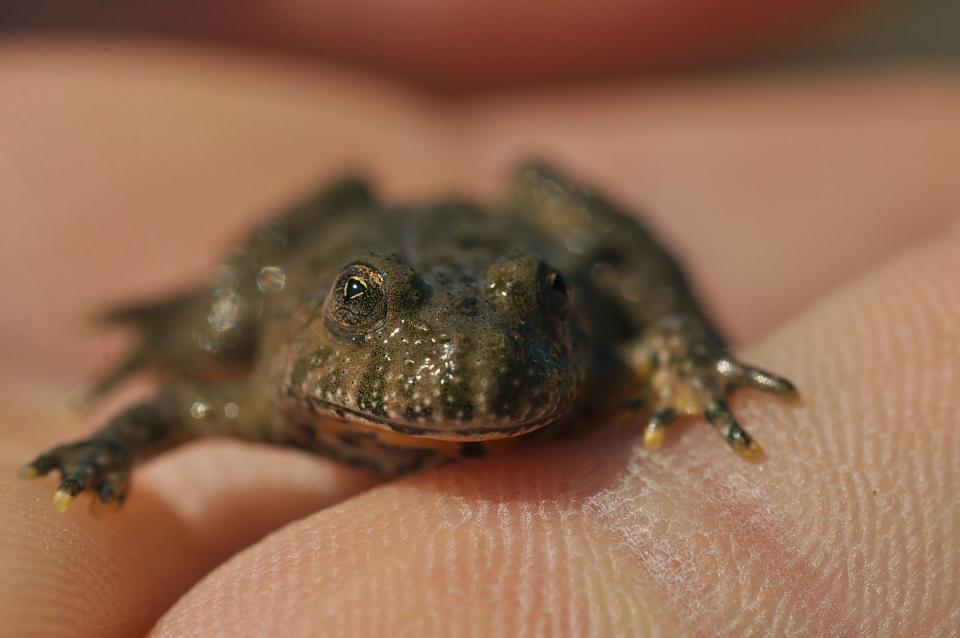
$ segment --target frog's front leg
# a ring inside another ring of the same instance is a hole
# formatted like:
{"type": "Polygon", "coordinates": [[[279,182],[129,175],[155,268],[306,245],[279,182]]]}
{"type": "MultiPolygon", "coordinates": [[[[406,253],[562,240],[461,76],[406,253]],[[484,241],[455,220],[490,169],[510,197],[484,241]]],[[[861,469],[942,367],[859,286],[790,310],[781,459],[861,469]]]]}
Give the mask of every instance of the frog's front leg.
{"type": "Polygon", "coordinates": [[[733,390],[743,387],[760,389],[784,397],[795,396],[796,390],[792,383],[766,371],[746,365],[733,358],[696,317],[691,315],[670,315],[659,320],[647,328],[638,340],[626,346],[623,353],[625,361],[638,377],[644,389],[644,395],[629,405],[633,408],[650,405],[652,409],[644,434],[644,444],[649,450],[657,449],[663,443],[666,426],[681,415],[705,416],[734,450],[748,458],[760,454],[760,447],[736,420],[727,405],[726,399],[733,390]]]}
{"type": "Polygon", "coordinates": [[[128,408],[111,419],[108,424],[88,438],[58,446],[40,455],[20,470],[22,478],[36,478],[58,469],[62,479],[53,499],[56,508],[63,512],[82,491],[92,490],[103,503],[114,501],[123,504],[129,488],[131,471],[136,464],[189,440],[203,436],[228,435],[251,439],[267,439],[267,429],[258,427],[253,414],[245,414],[243,420],[238,417],[250,403],[250,395],[242,386],[229,384],[209,386],[191,384],[169,386],[153,398],[128,408]]]}

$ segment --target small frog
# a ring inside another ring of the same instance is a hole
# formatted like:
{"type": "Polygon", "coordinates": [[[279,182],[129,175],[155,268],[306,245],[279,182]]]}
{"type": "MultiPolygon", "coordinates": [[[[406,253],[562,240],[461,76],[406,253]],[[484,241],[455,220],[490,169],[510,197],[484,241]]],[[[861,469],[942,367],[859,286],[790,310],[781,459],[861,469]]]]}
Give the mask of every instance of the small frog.
{"type": "Polygon", "coordinates": [[[134,464],[193,439],[215,435],[296,447],[391,476],[455,459],[482,456],[504,443],[541,432],[563,432],[617,412],[647,411],[643,442],[651,450],[661,446],[666,426],[682,415],[704,415],[733,449],[750,458],[760,449],[727,408],[726,398],[735,388],[750,387],[785,396],[796,393],[791,382],[733,359],[696,299],[675,260],[645,226],[606,199],[538,162],[517,169],[507,204],[492,209],[456,199],[409,207],[384,205],[359,178],[342,179],[255,230],[222,267],[211,285],[152,303],[118,309],[103,316],[104,321],[132,326],[140,336],[130,354],[92,389],[90,399],[97,399],[137,372],[152,371],[162,380],[157,396],[122,411],[89,438],[53,448],[20,470],[27,479],[59,470],[62,480],[53,502],[62,512],[83,490],[92,490],[102,502],[125,501],[134,464]]]}

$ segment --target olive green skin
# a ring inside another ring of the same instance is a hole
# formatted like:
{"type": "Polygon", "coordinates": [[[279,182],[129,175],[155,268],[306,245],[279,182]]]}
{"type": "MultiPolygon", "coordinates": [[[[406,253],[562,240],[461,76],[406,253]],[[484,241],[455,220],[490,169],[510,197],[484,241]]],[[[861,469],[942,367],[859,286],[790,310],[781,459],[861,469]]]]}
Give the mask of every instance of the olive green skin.
{"type": "MultiPolygon", "coordinates": [[[[297,240],[284,239],[286,250],[270,251],[256,265],[281,269],[287,275],[283,291],[262,297],[255,376],[264,379],[279,410],[302,418],[305,412],[431,439],[477,441],[519,435],[550,424],[581,409],[585,390],[594,403],[604,403],[611,378],[624,374],[617,347],[637,337],[651,319],[667,312],[690,311],[696,307],[674,262],[632,217],[620,214],[598,197],[578,191],[546,167],[529,165],[518,171],[513,200],[495,209],[453,200],[403,208],[388,206],[357,192],[350,202],[321,215],[315,226],[300,221],[297,240]],[[343,283],[358,272],[378,301],[359,318],[344,312],[343,283]]],[[[284,231],[269,227],[260,233],[283,237],[284,231]]]]}

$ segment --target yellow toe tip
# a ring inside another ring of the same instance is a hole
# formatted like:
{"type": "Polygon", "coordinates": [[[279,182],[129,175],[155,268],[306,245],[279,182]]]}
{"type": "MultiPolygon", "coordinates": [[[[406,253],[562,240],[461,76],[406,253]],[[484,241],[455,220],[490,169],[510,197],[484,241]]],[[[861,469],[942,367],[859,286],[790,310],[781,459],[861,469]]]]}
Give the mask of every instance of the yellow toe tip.
{"type": "Polygon", "coordinates": [[[36,468],[31,465],[27,465],[20,468],[17,473],[19,478],[28,480],[36,478],[40,475],[36,468]]]}
{"type": "Polygon", "coordinates": [[[761,458],[765,455],[762,447],[754,441],[751,441],[749,445],[737,448],[737,450],[742,457],[751,460],[756,460],[761,458]]]}
{"type": "Polygon", "coordinates": [[[66,512],[74,500],[76,498],[63,490],[57,490],[53,497],[53,506],[60,512],[66,512]]]}
{"type": "Polygon", "coordinates": [[[661,447],[664,441],[666,430],[662,427],[653,427],[645,429],[643,442],[645,448],[649,451],[656,451],[661,447]]]}

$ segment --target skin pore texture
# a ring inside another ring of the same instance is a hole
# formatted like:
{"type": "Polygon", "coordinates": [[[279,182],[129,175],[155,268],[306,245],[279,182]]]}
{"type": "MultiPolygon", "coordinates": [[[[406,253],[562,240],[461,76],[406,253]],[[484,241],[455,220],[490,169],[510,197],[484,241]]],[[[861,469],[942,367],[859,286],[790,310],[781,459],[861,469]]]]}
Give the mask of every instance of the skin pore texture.
{"type": "Polygon", "coordinates": [[[644,635],[949,635],[960,622],[960,512],[956,498],[960,456],[954,400],[960,393],[960,231],[957,226],[960,84],[948,75],[903,71],[867,76],[674,82],[525,93],[437,103],[404,89],[317,66],[289,66],[187,47],[28,38],[0,46],[0,124],[7,151],[0,157],[0,285],[6,294],[0,326],[0,625],[22,636],[155,634],[159,636],[254,635],[282,625],[289,635],[324,634],[607,635],[630,631],[644,635]],[[94,332],[83,319],[106,304],[192,282],[219,261],[223,248],[275,206],[351,165],[372,175],[387,196],[401,201],[459,189],[484,198],[498,193],[510,163],[533,149],[545,153],[644,214],[683,260],[715,317],[747,360],[788,375],[803,393],[793,406],[756,393],[737,394],[730,406],[766,449],[767,461],[749,464],[730,452],[704,421],[678,422],[657,454],[643,451],[641,418],[575,438],[443,468],[375,487],[371,476],[302,454],[213,441],[192,445],[144,467],[122,515],[89,516],[83,499],[62,516],[48,502],[53,481],[18,482],[15,468],[39,448],[86,433],[102,413],[81,420],[65,411],[68,396],[123,350],[123,335],[94,332]]]}

